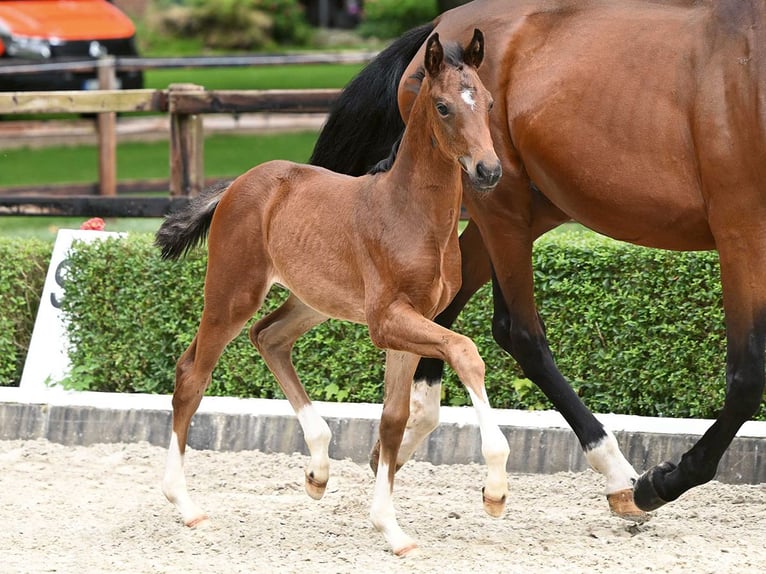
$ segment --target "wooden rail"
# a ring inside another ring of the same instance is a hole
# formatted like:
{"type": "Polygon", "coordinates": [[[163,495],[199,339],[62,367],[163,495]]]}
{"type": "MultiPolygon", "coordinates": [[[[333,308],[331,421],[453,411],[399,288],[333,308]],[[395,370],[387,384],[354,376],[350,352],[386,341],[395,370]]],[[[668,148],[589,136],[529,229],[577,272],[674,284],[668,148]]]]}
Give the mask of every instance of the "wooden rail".
{"type": "Polygon", "coordinates": [[[176,83],[165,90],[118,90],[0,93],[0,114],[98,113],[99,153],[99,179],[98,194],[56,193],[48,186],[43,193],[34,194],[30,189],[9,191],[0,189],[0,215],[50,215],[160,217],[200,192],[206,183],[203,171],[204,138],[201,114],[277,112],[287,113],[326,112],[339,94],[339,90],[206,90],[200,86],[176,83]],[[118,197],[119,183],[115,178],[116,154],[115,116],[117,112],[148,111],[170,114],[169,170],[169,197],[118,197]]]}

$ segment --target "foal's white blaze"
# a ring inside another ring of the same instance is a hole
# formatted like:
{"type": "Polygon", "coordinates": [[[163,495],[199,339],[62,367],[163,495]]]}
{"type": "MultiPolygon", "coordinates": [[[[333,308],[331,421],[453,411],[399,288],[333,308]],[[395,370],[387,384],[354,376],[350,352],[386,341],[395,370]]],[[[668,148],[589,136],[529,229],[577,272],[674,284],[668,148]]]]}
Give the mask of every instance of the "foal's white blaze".
{"type": "Polygon", "coordinates": [[[429,385],[424,379],[413,382],[410,399],[410,413],[396,463],[400,466],[407,462],[423,440],[435,429],[439,422],[439,413],[441,394],[441,384],[429,385]]]}
{"type": "Polygon", "coordinates": [[[181,454],[177,434],[173,431],[170,441],[167,457],[164,477],[162,483],[162,490],[168,500],[176,506],[180,512],[184,523],[189,526],[194,526],[207,518],[191,499],[188,492],[183,469],[185,455],[181,454]]]}
{"type": "Polygon", "coordinates": [[[379,464],[374,487],[374,491],[370,514],[370,519],[374,526],[385,538],[391,547],[394,554],[399,555],[404,555],[418,547],[416,541],[404,532],[397,523],[388,477],[389,465],[381,460],[379,464]]]}
{"type": "Polygon", "coordinates": [[[461,97],[466,104],[470,107],[472,111],[476,111],[476,102],[474,98],[473,92],[470,88],[466,88],[461,91],[461,97]]]}
{"type": "Polygon", "coordinates": [[[602,440],[586,449],[586,458],[592,468],[605,476],[606,480],[605,494],[610,494],[627,489],[632,489],[634,481],[638,478],[638,474],[622,453],[614,436],[609,430],[602,440]]]}
{"type": "Polygon", "coordinates": [[[482,443],[482,452],[488,472],[485,488],[485,496],[493,500],[501,500],[508,495],[508,484],[506,470],[507,461],[510,451],[508,442],[498,425],[486,394],[486,390],[482,389],[482,398],[478,397],[470,388],[466,387],[477,415],[482,443]]]}
{"type": "Polygon", "coordinates": [[[331,432],[328,425],[317,412],[312,404],[308,404],[298,410],[296,414],[303,431],[305,441],[309,450],[311,459],[306,472],[317,484],[326,484],[329,477],[329,445],[331,438],[331,432]]]}

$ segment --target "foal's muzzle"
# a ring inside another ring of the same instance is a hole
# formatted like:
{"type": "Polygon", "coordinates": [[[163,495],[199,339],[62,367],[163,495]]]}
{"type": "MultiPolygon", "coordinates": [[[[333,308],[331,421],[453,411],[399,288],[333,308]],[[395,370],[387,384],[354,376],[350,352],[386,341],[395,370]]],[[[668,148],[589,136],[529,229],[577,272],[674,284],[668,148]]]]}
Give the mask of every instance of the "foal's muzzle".
{"type": "Polygon", "coordinates": [[[466,170],[469,176],[471,182],[474,188],[480,191],[491,191],[498,183],[502,175],[502,168],[499,160],[492,162],[479,161],[476,165],[473,171],[466,170]]]}

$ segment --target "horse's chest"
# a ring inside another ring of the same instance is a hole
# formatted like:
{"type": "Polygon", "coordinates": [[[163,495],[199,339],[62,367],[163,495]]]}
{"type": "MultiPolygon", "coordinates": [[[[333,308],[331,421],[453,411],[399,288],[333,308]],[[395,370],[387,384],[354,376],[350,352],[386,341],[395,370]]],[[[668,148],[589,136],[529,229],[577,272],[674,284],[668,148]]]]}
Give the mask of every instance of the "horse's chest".
{"type": "Polygon", "coordinates": [[[434,249],[430,265],[424,265],[418,273],[422,279],[421,287],[424,293],[423,310],[425,315],[433,317],[447,306],[459,289],[461,281],[460,254],[456,238],[453,244],[452,240],[445,245],[434,249]]]}

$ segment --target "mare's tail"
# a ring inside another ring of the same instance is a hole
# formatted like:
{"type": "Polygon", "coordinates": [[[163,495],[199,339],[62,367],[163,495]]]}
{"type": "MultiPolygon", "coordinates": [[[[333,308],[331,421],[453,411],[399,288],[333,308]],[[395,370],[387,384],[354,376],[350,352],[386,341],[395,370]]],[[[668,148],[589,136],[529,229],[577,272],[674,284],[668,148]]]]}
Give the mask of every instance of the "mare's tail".
{"type": "Polygon", "coordinates": [[[208,233],[213,215],[222,195],[229,188],[231,181],[216,184],[206,189],[198,196],[193,198],[186,207],[167,216],[161,225],[155,236],[155,243],[161,250],[162,259],[178,259],[204,240],[208,233]]]}
{"type": "Polygon", "coordinates": [[[309,162],[336,172],[359,176],[366,173],[381,160],[387,157],[404,129],[397,105],[398,86],[405,69],[433,30],[434,24],[428,23],[405,33],[379,54],[344,88],[331,110],[327,120],[320,133],[309,162]]]}

